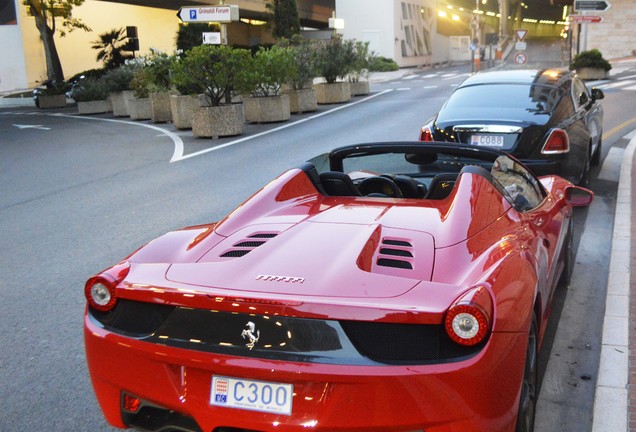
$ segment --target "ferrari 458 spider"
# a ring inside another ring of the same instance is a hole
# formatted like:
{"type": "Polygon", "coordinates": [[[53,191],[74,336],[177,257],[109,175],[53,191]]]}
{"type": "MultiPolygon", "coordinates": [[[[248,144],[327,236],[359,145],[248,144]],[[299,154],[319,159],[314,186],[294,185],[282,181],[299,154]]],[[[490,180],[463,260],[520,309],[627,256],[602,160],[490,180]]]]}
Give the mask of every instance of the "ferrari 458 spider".
{"type": "Polygon", "coordinates": [[[556,287],[568,280],[572,267],[572,207],[590,204],[594,194],[558,176],[536,177],[515,159],[494,149],[441,143],[379,143],[341,147],[281,174],[220,222],[181,229],[158,238],[114,266],[90,278],[86,283],[85,344],[89,371],[100,406],[109,424],[151,431],[251,432],[258,431],[463,431],[532,431],[537,387],[537,360],[556,287]]]}

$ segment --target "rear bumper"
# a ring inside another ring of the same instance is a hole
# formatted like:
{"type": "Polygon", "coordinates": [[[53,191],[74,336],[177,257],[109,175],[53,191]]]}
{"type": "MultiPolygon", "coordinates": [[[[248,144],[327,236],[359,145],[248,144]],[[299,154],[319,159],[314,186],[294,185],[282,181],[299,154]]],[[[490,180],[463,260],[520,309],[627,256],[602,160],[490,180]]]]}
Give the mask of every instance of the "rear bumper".
{"type": "Polygon", "coordinates": [[[535,159],[520,159],[521,162],[533,172],[536,176],[553,175],[553,174],[562,175],[563,173],[563,163],[559,160],[535,159]]]}
{"type": "Polygon", "coordinates": [[[117,427],[128,427],[123,418],[132,419],[130,414],[122,415],[121,399],[123,391],[131,394],[169,414],[144,425],[147,430],[159,430],[178,421],[181,426],[191,419],[202,431],[213,431],[217,428],[230,427],[259,431],[295,431],[299,430],[326,431],[421,431],[434,432],[457,431],[513,431],[514,427],[526,346],[524,334],[494,333],[483,351],[468,360],[452,363],[422,366],[356,366],[286,362],[229,356],[170,347],[140,341],[111,333],[97,326],[86,316],[85,321],[85,341],[88,365],[97,398],[108,422],[117,427]],[[212,375],[294,384],[294,393],[292,415],[284,415],[213,406],[209,403],[212,375]]]}

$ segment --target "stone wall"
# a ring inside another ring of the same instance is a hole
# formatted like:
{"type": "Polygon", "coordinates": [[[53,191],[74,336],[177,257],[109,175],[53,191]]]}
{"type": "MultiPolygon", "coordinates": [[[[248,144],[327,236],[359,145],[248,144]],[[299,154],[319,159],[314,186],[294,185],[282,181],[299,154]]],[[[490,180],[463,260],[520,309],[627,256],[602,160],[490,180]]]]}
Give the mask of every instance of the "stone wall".
{"type": "Polygon", "coordinates": [[[587,24],[587,40],[585,40],[585,32],[582,25],[581,40],[580,50],[596,48],[600,50],[606,59],[610,59],[626,57],[636,55],[636,2],[633,0],[610,0],[611,8],[603,12],[587,12],[587,15],[598,15],[603,17],[603,23],[587,24]]]}

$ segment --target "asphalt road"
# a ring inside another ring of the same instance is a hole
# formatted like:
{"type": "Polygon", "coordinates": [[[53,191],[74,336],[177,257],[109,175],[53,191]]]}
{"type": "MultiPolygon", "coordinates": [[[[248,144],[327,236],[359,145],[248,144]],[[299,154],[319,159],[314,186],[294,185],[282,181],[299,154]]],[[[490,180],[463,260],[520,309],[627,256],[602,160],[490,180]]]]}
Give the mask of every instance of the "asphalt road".
{"type": "MultiPolygon", "coordinates": [[[[169,125],[153,126],[148,123],[113,119],[109,116],[75,117],[73,108],[53,112],[33,109],[0,109],[0,400],[0,431],[111,431],[101,416],[86,370],[82,338],[83,284],[89,276],[114,263],[138,247],[166,231],[220,219],[279,173],[313,156],[340,145],[368,141],[417,139],[420,126],[438,109],[456,85],[468,75],[470,64],[425,70],[416,70],[402,79],[374,84],[370,98],[357,97],[348,105],[321,107],[317,113],[295,116],[287,123],[272,125],[250,125],[242,137],[217,140],[194,139],[189,131],[178,132],[169,125]]],[[[629,115],[636,109],[635,93],[622,87],[607,91],[604,106],[606,112],[604,154],[609,156],[603,170],[595,169],[592,184],[598,198],[587,211],[577,212],[577,261],[572,287],[559,293],[551,326],[549,338],[542,353],[544,379],[540,397],[537,431],[590,431],[590,426],[607,269],[622,136],[634,126],[629,115]]],[[[542,66],[529,51],[529,64],[542,66]]],[[[558,66],[556,58],[546,57],[552,66],[558,66]]]]}

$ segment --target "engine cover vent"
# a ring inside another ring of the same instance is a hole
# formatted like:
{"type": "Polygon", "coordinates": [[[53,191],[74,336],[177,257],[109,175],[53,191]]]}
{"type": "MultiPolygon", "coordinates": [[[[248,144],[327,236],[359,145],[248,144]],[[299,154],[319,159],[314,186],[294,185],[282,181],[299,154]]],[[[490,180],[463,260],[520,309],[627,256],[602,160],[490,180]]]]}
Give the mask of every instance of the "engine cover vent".
{"type": "Polygon", "coordinates": [[[402,240],[385,238],[382,241],[377,258],[376,264],[379,266],[392,268],[412,270],[413,266],[414,256],[412,252],[413,248],[412,244],[408,241],[402,240]]]}
{"type": "Polygon", "coordinates": [[[266,243],[270,239],[276,237],[279,233],[254,233],[233,244],[232,248],[223,252],[220,256],[222,258],[235,258],[242,257],[256,248],[261,246],[266,243]]]}

